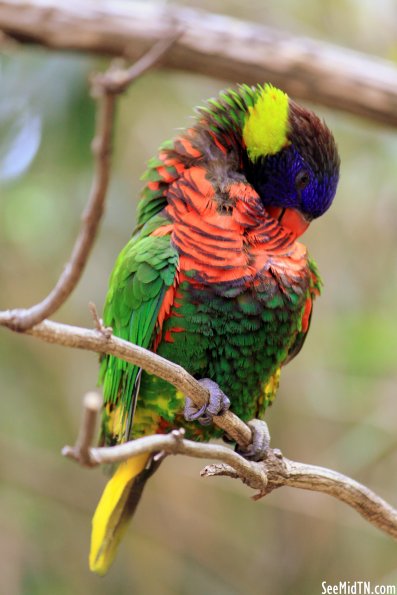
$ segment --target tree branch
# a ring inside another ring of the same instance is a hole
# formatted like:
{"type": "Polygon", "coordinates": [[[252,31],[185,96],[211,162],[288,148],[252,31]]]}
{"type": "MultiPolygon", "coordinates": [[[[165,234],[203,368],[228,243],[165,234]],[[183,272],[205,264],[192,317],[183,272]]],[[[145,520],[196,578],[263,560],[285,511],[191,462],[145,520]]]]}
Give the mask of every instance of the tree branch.
{"type": "MultiPolygon", "coordinates": [[[[175,434],[149,436],[117,446],[108,448],[88,448],[93,432],[95,407],[91,407],[91,411],[85,413],[83,426],[76,447],[65,447],[63,454],[89,466],[120,461],[144,452],[153,453],[160,451],[222,461],[222,465],[213,465],[205,468],[201,475],[207,476],[224,475],[240,479],[245,483],[260,492],[254,498],[262,497],[276,488],[287,486],[327,493],[356,509],[363,517],[383,531],[397,538],[397,511],[365,486],[348,477],[329,469],[296,462],[283,457],[278,449],[269,449],[266,460],[260,463],[250,462],[228,448],[220,445],[200,444],[184,440],[179,431],[175,434]]],[[[43,322],[25,332],[49,343],[114,355],[166,380],[191,398],[198,407],[208,401],[208,392],[181,367],[151,352],[116,337],[107,335],[105,331],[91,330],[48,321],[43,322]]],[[[214,423],[239,443],[245,446],[251,441],[251,430],[239,418],[229,411],[214,418],[214,423]]],[[[8,326],[7,312],[1,312],[0,325],[8,326]]]]}
{"type": "Polygon", "coordinates": [[[10,323],[15,330],[22,332],[40,322],[58,310],[71,294],[81,277],[94,242],[96,234],[104,209],[104,205],[109,179],[111,142],[114,118],[114,95],[103,94],[100,98],[100,103],[97,115],[96,134],[92,144],[92,148],[96,163],[95,172],[87,205],[82,217],[82,225],[69,260],[63,270],[55,286],[46,298],[37,304],[27,309],[17,309],[12,311],[10,323]]]}
{"type": "Polygon", "coordinates": [[[102,407],[103,400],[99,394],[94,392],[89,392],[84,396],[83,405],[83,417],[78,438],[77,439],[76,444],[73,450],[74,458],[79,461],[83,465],[88,466],[92,466],[92,459],[90,450],[94,439],[96,428],[96,422],[98,414],[102,407]]]}
{"type": "MultiPolygon", "coordinates": [[[[157,376],[171,383],[179,390],[190,397],[197,406],[201,407],[208,402],[209,394],[190,374],[180,366],[161,357],[139,346],[109,334],[106,329],[100,330],[92,330],[45,320],[31,329],[27,329],[26,333],[49,343],[92,351],[99,353],[108,353],[142,368],[149,373],[157,376]]],[[[214,417],[214,423],[228,434],[234,440],[244,448],[251,442],[251,429],[229,410],[228,412],[214,417]]],[[[14,330],[13,319],[13,310],[0,312],[0,324],[14,330]]]]}
{"type": "Polygon", "coordinates": [[[121,0],[117,2],[88,0],[5,0],[0,0],[0,29],[9,37],[23,43],[36,43],[50,48],[119,56],[135,59],[155,42],[169,36],[170,29],[184,31],[170,52],[163,56],[161,63],[165,67],[186,70],[233,81],[254,84],[269,80],[296,98],[305,99],[393,126],[397,126],[397,67],[391,62],[343,48],[305,38],[294,37],[273,29],[227,17],[181,7],[162,7],[156,3],[121,0]]]}
{"type": "Polygon", "coordinates": [[[154,66],[161,60],[180,37],[182,33],[176,30],[165,39],[161,39],[152,47],[138,60],[128,68],[124,69],[109,69],[103,74],[96,74],[95,81],[98,86],[107,93],[119,94],[123,92],[128,88],[130,84],[154,66]]]}
{"type": "MultiPolygon", "coordinates": [[[[326,493],[349,505],[369,522],[384,532],[397,539],[397,510],[365,486],[348,477],[330,469],[293,461],[283,457],[279,450],[269,448],[265,459],[259,463],[248,461],[229,448],[221,445],[200,443],[184,440],[184,430],[175,430],[168,434],[148,436],[113,447],[91,448],[87,453],[87,458],[82,461],[80,444],[87,425],[87,405],[85,405],[84,420],[78,443],[75,447],[65,446],[62,451],[63,455],[89,466],[124,461],[131,457],[147,453],[179,454],[199,458],[207,458],[221,461],[223,463],[206,467],[200,474],[205,477],[218,476],[226,476],[239,479],[252,488],[260,492],[253,497],[256,500],[266,495],[275,489],[286,486],[326,493]]],[[[87,436],[82,440],[86,445],[93,430],[89,427],[87,436]]],[[[92,421],[92,409],[89,413],[92,421]]]]}
{"type": "Polygon", "coordinates": [[[96,132],[92,144],[92,148],[95,158],[95,170],[87,205],[82,216],[82,224],[69,260],[59,278],[55,286],[46,298],[39,303],[27,309],[16,309],[9,312],[9,319],[8,326],[19,332],[27,330],[50,316],[59,309],[72,293],[80,279],[95,240],[99,224],[103,214],[105,201],[110,178],[111,144],[113,132],[116,95],[121,93],[135,80],[155,65],[174,43],[178,35],[174,35],[158,42],[134,64],[129,69],[123,70],[112,64],[106,73],[94,76],[91,83],[92,94],[98,99],[98,108],[96,120],[96,132]]]}

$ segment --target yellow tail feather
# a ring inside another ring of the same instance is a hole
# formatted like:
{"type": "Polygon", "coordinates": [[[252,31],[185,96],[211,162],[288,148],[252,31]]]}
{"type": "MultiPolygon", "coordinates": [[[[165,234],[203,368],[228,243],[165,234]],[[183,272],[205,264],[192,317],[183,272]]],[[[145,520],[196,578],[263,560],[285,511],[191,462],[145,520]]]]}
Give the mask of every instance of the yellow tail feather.
{"type": "Polygon", "coordinates": [[[89,560],[90,570],[100,575],[104,575],[108,570],[114,559],[118,545],[124,534],[139,498],[139,492],[135,502],[131,502],[134,486],[134,479],[146,467],[149,455],[143,454],[121,463],[113,476],[107,484],[95,511],[92,522],[91,546],[89,560]]]}

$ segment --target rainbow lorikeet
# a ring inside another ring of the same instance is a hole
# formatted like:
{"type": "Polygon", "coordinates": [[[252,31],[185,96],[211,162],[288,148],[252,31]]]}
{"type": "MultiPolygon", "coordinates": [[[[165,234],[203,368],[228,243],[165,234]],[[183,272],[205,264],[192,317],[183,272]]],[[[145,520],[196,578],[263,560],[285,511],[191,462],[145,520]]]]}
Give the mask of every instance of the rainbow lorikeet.
{"type": "MultiPolygon", "coordinates": [[[[181,365],[209,388],[211,399],[206,411],[197,411],[168,383],[112,356],[105,356],[100,366],[104,392],[104,410],[102,426],[102,444],[112,445],[149,434],[169,432],[172,428],[185,427],[187,439],[206,440],[220,435],[219,430],[210,424],[211,416],[230,407],[244,421],[262,417],[275,395],[281,366],[293,358],[301,349],[309,327],[313,300],[320,292],[321,283],[315,263],[309,257],[305,246],[297,241],[312,220],[322,215],[330,206],[335,195],[339,174],[339,156],[333,136],[327,127],[313,112],[298,105],[283,92],[269,84],[253,87],[245,85],[222,93],[199,110],[194,125],[160,147],[158,156],[151,160],[143,178],[146,182],[138,208],[138,226],[117,260],[111,278],[104,311],[104,324],[112,327],[116,335],[153,351],[181,365]]],[[[117,545],[136,506],[151,464],[148,455],[142,455],[119,465],[106,487],[94,516],[90,560],[91,570],[104,575],[113,560],[117,545]]]]}

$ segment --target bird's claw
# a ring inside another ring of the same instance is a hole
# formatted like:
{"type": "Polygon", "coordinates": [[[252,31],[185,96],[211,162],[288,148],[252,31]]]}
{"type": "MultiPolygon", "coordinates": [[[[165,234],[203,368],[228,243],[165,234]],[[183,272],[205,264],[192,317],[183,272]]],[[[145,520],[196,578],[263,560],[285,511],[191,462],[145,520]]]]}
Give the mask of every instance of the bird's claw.
{"type": "Polygon", "coordinates": [[[209,391],[210,395],[208,403],[198,409],[197,407],[189,397],[186,397],[184,413],[184,416],[187,421],[199,421],[200,424],[205,426],[211,424],[213,417],[221,414],[227,411],[230,406],[230,400],[220,388],[219,385],[210,379],[206,378],[198,381],[201,385],[209,391]]]}
{"type": "Polygon", "coordinates": [[[240,446],[236,448],[236,452],[245,458],[254,461],[260,461],[264,459],[270,446],[270,434],[266,422],[258,419],[253,419],[247,423],[252,432],[252,441],[245,450],[240,446]]]}

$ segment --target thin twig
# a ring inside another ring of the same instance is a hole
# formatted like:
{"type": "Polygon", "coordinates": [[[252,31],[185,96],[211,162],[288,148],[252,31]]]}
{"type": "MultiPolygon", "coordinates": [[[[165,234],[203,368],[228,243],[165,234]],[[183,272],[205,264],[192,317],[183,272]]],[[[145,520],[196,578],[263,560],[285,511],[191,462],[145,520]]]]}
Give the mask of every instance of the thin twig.
{"type": "Polygon", "coordinates": [[[104,209],[104,204],[109,181],[111,142],[114,118],[114,96],[105,94],[99,100],[99,105],[97,115],[96,134],[92,144],[92,148],[95,158],[95,171],[88,202],[82,217],[82,224],[71,255],[54,288],[41,302],[27,309],[17,309],[12,311],[10,323],[14,329],[20,332],[32,327],[57,311],[70,295],[76,286],[81,277],[94,242],[96,234],[104,209]]]}
{"type": "MultiPolygon", "coordinates": [[[[264,489],[267,482],[265,476],[255,463],[248,461],[229,448],[221,445],[198,443],[184,439],[181,430],[175,430],[171,433],[148,436],[113,447],[91,448],[89,452],[89,466],[117,463],[143,453],[155,453],[163,451],[169,454],[181,454],[198,458],[209,458],[227,462],[236,470],[240,477],[244,477],[246,484],[255,489],[264,489]]],[[[76,451],[76,447],[65,446],[62,450],[62,455],[81,463],[79,455],[76,451]]]]}
{"type": "Polygon", "coordinates": [[[89,302],[88,306],[92,316],[94,324],[96,330],[101,331],[102,331],[103,327],[103,321],[100,317],[95,303],[93,302],[89,302]]]}
{"type": "Polygon", "coordinates": [[[109,69],[105,74],[99,73],[93,79],[94,85],[98,85],[100,89],[112,94],[119,94],[125,91],[133,81],[140,77],[148,70],[154,67],[165,55],[181,36],[182,32],[178,31],[170,35],[168,38],[159,40],[155,45],[130,67],[126,69],[117,68],[109,69]]]}
{"type": "MultiPolygon", "coordinates": [[[[351,478],[333,470],[318,466],[310,465],[290,460],[282,456],[278,449],[269,449],[266,460],[255,465],[262,466],[262,472],[266,473],[267,483],[253,499],[259,499],[276,489],[285,486],[319,492],[330,495],[352,507],[364,518],[379,529],[397,539],[397,510],[367,487],[351,478]]],[[[225,476],[237,479],[244,479],[233,465],[221,463],[207,466],[201,473],[204,477],[225,476]]],[[[255,475],[255,469],[251,474],[255,475]]]]}
{"type": "Polygon", "coordinates": [[[112,327],[106,327],[103,322],[103,319],[99,316],[98,311],[96,306],[94,302],[89,302],[88,306],[92,316],[94,323],[95,329],[105,335],[106,338],[110,338],[113,333],[112,327]]]}
{"type": "Polygon", "coordinates": [[[319,491],[335,497],[339,500],[353,507],[369,522],[397,539],[397,510],[364,485],[352,479],[333,470],[313,465],[305,465],[288,459],[284,459],[287,470],[285,485],[302,489],[319,491]]]}
{"type": "MultiPolygon", "coordinates": [[[[281,486],[287,486],[326,493],[351,506],[369,522],[391,536],[397,539],[397,510],[365,486],[348,477],[330,469],[293,461],[283,457],[279,450],[269,448],[265,460],[257,463],[248,461],[229,448],[221,445],[192,442],[185,439],[183,430],[175,430],[169,434],[148,436],[113,447],[91,448],[88,452],[87,461],[90,466],[120,462],[144,453],[155,453],[160,451],[169,454],[179,454],[199,458],[215,459],[222,463],[208,466],[200,474],[205,477],[224,476],[241,479],[248,486],[260,492],[254,496],[255,501],[281,486]]],[[[82,463],[80,452],[74,447],[64,446],[63,455],[82,463]]],[[[85,412],[80,437],[86,445],[89,440],[89,434],[84,439],[84,433],[87,429],[86,416],[85,412]]]]}
{"type": "Polygon", "coordinates": [[[74,458],[80,462],[83,466],[92,466],[90,451],[94,438],[96,430],[96,423],[98,414],[102,407],[102,398],[98,393],[90,392],[84,396],[83,403],[83,417],[78,438],[77,439],[75,447],[73,448],[74,458]]]}
{"type": "Polygon", "coordinates": [[[91,86],[93,95],[97,98],[98,102],[95,137],[92,143],[92,149],[95,159],[95,171],[87,205],[82,217],[82,224],[71,255],[54,288],[41,302],[27,309],[16,309],[11,311],[9,326],[20,332],[25,331],[47,318],[57,311],[70,295],[79,281],[94,243],[99,225],[104,211],[104,207],[110,176],[111,152],[111,145],[113,132],[116,95],[121,93],[135,80],[156,64],[175,42],[179,34],[175,34],[157,43],[133,65],[125,71],[117,69],[111,66],[105,74],[96,75],[92,80],[91,86]]]}

